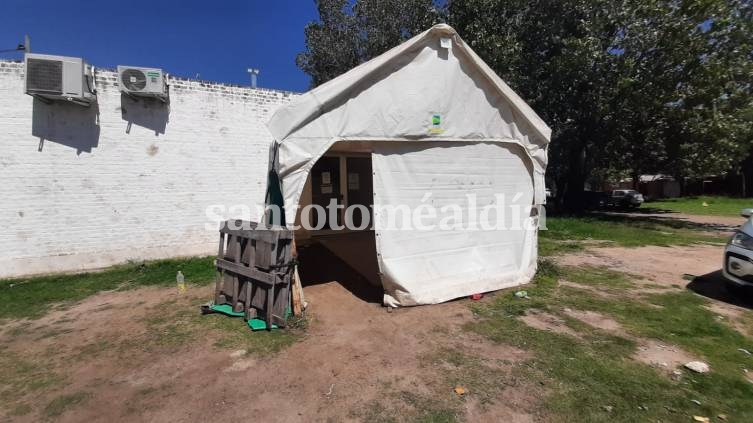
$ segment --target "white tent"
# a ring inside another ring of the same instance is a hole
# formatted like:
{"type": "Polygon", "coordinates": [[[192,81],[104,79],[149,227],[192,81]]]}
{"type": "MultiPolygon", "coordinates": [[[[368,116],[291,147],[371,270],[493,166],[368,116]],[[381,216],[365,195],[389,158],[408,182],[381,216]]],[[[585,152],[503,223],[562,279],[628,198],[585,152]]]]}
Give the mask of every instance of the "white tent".
{"type": "MultiPolygon", "coordinates": [[[[494,203],[499,193],[511,198],[517,194],[517,204],[536,206],[545,202],[544,174],[551,130],[524,101],[491,70],[448,25],[437,25],[374,59],[310,91],[276,112],[267,125],[275,139],[272,167],[278,175],[287,225],[293,224],[304,187],[314,165],[335,144],[352,143],[369,152],[373,168],[373,199],[375,211],[384,206],[408,205],[412,210],[418,205],[430,203],[437,209],[448,204],[462,205],[464,214],[471,209],[465,194],[476,194],[478,208],[494,203]]],[[[385,293],[384,304],[395,306],[438,303],[474,293],[490,291],[529,282],[536,270],[537,232],[535,228],[515,230],[386,230],[383,216],[375,212],[374,227],[380,276],[385,293]]],[[[534,213],[519,216],[509,215],[504,218],[509,225],[524,225],[538,219],[534,213]]],[[[464,223],[471,224],[474,218],[469,214],[464,223]]]]}

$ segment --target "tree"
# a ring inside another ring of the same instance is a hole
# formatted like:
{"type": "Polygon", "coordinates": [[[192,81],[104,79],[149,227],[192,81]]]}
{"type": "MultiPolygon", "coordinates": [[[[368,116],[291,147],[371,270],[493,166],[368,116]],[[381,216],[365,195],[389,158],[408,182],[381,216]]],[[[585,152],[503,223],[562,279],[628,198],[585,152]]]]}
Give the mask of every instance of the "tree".
{"type": "Polygon", "coordinates": [[[358,65],[361,61],[361,55],[356,22],[349,5],[349,0],[316,0],[320,21],[310,23],[304,28],[307,51],[298,55],[296,61],[298,67],[311,76],[312,86],[317,86],[333,78],[358,65]]]}
{"type": "Polygon", "coordinates": [[[658,170],[671,173],[681,179],[722,173],[734,169],[751,147],[751,89],[752,61],[751,2],[731,1],[635,1],[633,18],[628,21],[620,43],[625,52],[622,62],[623,87],[618,96],[627,115],[622,124],[622,130],[635,135],[628,148],[618,149],[626,152],[634,170],[658,170]],[[653,157],[647,153],[661,151],[661,156],[653,157]]]}
{"type": "Polygon", "coordinates": [[[579,196],[589,175],[632,175],[635,180],[643,172],[669,172],[681,178],[722,172],[731,168],[751,149],[751,39],[751,2],[746,0],[624,0],[619,2],[572,0],[542,0],[527,2],[512,0],[467,0],[450,2],[449,21],[482,57],[532,105],[553,128],[549,173],[571,207],[582,204],[579,196]]]}
{"type": "Polygon", "coordinates": [[[446,8],[430,0],[319,0],[317,5],[321,19],[306,26],[307,51],[298,56],[298,65],[311,76],[314,87],[383,52],[437,22],[447,20],[471,46],[553,129],[548,175],[557,185],[558,199],[574,210],[583,205],[582,194],[587,181],[632,176],[636,182],[641,173],[669,173],[681,179],[734,171],[753,148],[753,0],[450,0],[446,8]]]}
{"type": "Polygon", "coordinates": [[[312,86],[317,86],[388,50],[437,23],[444,21],[444,9],[430,0],[358,0],[354,2],[346,0],[316,0],[319,16],[319,21],[312,22],[305,27],[306,51],[298,55],[296,61],[298,66],[311,77],[312,86]]]}
{"type": "Polygon", "coordinates": [[[615,97],[617,83],[615,42],[619,36],[621,12],[618,3],[606,0],[546,0],[532,1],[510,0],[470,0],[450,2],[449,21],[478,54],[532,106],[553,129],[553,141],[550,148],[550,163],[548,174],[556,182],[558,197],[573,205],[582,204],[581,195],[586,180],[592,169],[599,167],[613,168],[617,164],[611,162],[610,148],[603,141],[613,137],[615,116],[610,113],[609,100],[615,97]]]}

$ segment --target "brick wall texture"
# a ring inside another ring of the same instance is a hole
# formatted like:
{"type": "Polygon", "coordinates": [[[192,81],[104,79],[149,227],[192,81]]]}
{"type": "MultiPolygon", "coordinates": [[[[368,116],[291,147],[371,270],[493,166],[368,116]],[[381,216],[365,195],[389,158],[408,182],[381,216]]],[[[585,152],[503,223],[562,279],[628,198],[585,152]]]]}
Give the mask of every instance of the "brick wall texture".
{"type": "Polygon", "coordinates": [[[263,202],[271,137],[264,124],[277,107],[289,102],[297,94],[265,89],[255,89],[170,77],[170,104],[152,100],[134,100],[119,93],[116,72],[101,70],[96,71],[97,103],[87,108],[66,102],[48,104],[25,94],[23,63],[0,61],[0,230],[0,278],[36,274],[94,269],[128,261],[210,254],[215,252],[218,236],[216,231],[207,229],[206,208],[211,205],[248,205],[255,219],[254,208],[263,202]]]}

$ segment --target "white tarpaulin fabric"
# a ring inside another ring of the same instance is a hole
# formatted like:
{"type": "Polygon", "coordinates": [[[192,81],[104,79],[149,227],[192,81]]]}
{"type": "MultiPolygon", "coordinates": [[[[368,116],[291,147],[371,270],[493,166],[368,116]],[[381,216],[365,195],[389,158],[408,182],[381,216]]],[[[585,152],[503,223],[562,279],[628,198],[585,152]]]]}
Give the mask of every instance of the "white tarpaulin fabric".
{"type": "MultiPolygon", "coordinates": [[[[301,96],[289,105],[278,110],[267,125],[276,141],[273,166],[279,175],[286,223],[292,226],[305,183],[314,164],[336,142],[376,142],[392,141],[399,145],[416,144],[415,149],[427,142],[470,142],[468,148],[481,150],[490,143],[510,151],[517,146],[526,168],[515,168],[532,181],[530,204],[543,204],[545,200],[544,174],[547,162],[547,148],[551,131],[532,109],[481,60],[448,25],[438,25],[378,57],[301,96]]],[[[479,258],[471,263],[483,277],[477,286],[500,286],[501,281],[524,280],[528,270],[519,267],[517,279],[510,274],[495,274],[496,270],[503,270],[495,260],[506,263],[510,258],[498,256],[493,250],[484,255],[478,247],[474,254],[479,258]],[[486,272],[481,272],[482,262],[490,266],[486,272]],[[498,278],[493,284],[490,278],[498,278]]],[[[462,240],[451,234],[446,234],[440,245],[449,252],[459,248],[456,243],[470,243],[473,238],[485,245],[493,245],[492,239],[501,240],[496,234],[484,241],[486,235],[465,235],[462,240]]],[[[402,280],[410,273],[396,270],[390,283],[414,290],[417,284],[402,280]]],[[[379,254],[400,254],[389,249],[392,245],[388,242],[380,247],[379,254]]],[[[391,169],[392,154],[389,160],[376,159],[384,169],[391,169]]],[[[393,179],[391,189],[399,189],[403,180],[393,179]]],[[[507,250],[524,249],[521,239],[507,250]]],[[[441,172],[437,164],[425,163],[436,172],[441,172]]],[[[413,298],[412,303],[442,300],[426,300],[413,298]]],[[[431,272],[438,276],[442,271],[438,268],[431,272]]],[[[411,168],[405,168],[404,173],[411,173],[411,168]]],[[[445,292],[460,292],[449,288],[445,292]]],[[[450,298],[438,294],[435,298],[450,298]]],[[[435,284],[434,289],[445,289],[435,284]]]]}
{"type": "Polygon", "coordinates": [[[428,142],[424,143],[375,143],[373,156],[375,228],[378,255],[386,306],[410,305],[439,303],[463,296],[505,288],[528,282],[536,270],[536,233],[529,210],[533,200],[533,186],[529,161],[520,147],[513,144],[428,142]],[[436,219],[423,219],[424,230],[400,230],[403,221],[388,221],[386,214],[381,211],[406,205],[415,214],[422,204],[430,205],[439,212],[436,219]],[[449,211],[454,204],[461,207],[460,220],[449,211]],[[485,212],[486,219],[482,218],[482,209],[494,205],[501,207],[485,212]],[[474,194],[475,206],[467,197],[474,194]],[[440,224],[442,219],[447,219],[444,229],[440,224]],[[512,202],[517,193],[523,194],[512,202]],[[446,230],[453,225],[457,230],[446,230]]]}

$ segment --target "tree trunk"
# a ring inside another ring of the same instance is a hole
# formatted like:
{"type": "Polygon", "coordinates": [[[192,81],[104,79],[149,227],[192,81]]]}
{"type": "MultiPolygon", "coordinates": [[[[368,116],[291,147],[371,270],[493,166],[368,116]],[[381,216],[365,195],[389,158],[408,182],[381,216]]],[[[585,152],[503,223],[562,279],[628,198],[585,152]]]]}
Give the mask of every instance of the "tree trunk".
{"type": "Polygon", "coordinates": [[[742,197],[745,198],[747,197],[746,175],[744,170],[741,170],[741,189],[742,197]]]}
{"type": "Polygon", "coordinates": [[[563,210],[564,200],[563,201],[564,194],[567,190],[567,186],[565,178],[560,177],[556,177],[554,181],[556,189],[555,193],[554,204],[554,210],[547,210],[547,212],[553,212],[551,211],[558,212],[563,210]]]}
{"type": "Polygon", "coordinates": [[[741,162],[740,168],[742,176],[742,196],[746,197],[750,196],[753,192],[749,187],[753,186],[753,173],[749,170],[753,168],[753,151],[750,153],[746,159],[741,162]]]}
{"type": "Polygon", "coordinates": [[[584,196],[586,177],[585,168],[586,154],[585,147],[582,142],[578,142],[569,152],[569,166],[567,178],[566,188],[563,199],[563,209],[568,212],[581,212],[586,208],[585,194],[584,196]]]}

